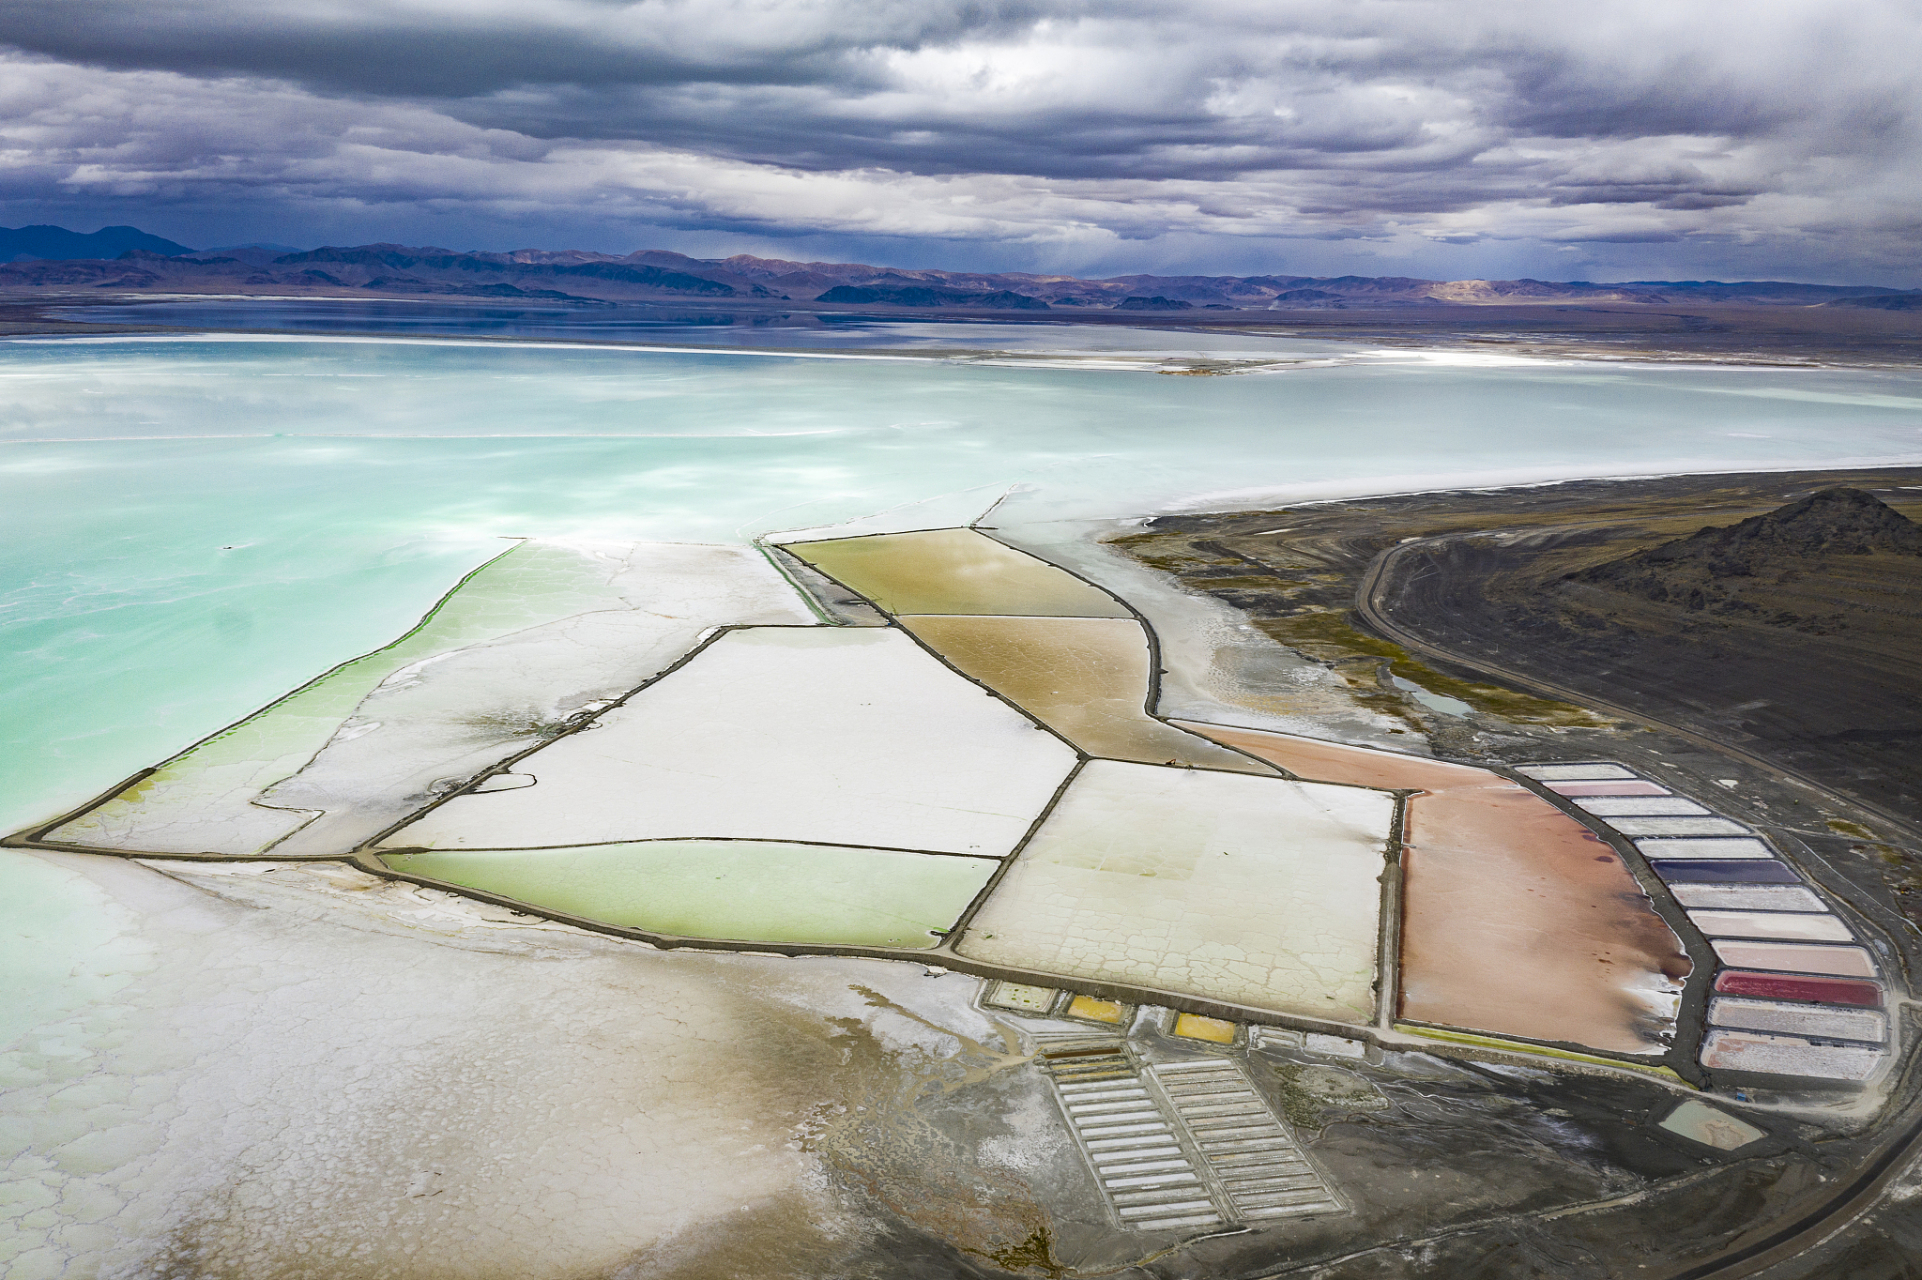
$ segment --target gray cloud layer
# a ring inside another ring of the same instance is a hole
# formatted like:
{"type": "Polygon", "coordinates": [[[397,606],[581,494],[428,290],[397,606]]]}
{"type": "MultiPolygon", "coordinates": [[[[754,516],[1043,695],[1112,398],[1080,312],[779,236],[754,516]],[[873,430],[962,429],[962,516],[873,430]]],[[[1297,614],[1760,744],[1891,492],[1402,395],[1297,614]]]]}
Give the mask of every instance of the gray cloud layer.
{"type": "Polygon", "coordinates": [[[652,227],[773,237],[934,242],[988,266],[1017,247],[1032,263],[1134,265],[1296,253],[1376,270],[1515,262],[1566,269],[1747,263],[1745,274],[1915,276],[1922,99],[1914,74],[1922,15],[1916,3],[1623,2],[1587,8],[1452,0],[1034,0],[970,3],[953,0],[400,0],[236,5],[205,0],[0,0],[0,40],[15,48],[0,71],[0,200],[100,207],[252,210],[295,226],[365,224],[365,237],[431,227],[576,229],[596,240],[652,227]]]}

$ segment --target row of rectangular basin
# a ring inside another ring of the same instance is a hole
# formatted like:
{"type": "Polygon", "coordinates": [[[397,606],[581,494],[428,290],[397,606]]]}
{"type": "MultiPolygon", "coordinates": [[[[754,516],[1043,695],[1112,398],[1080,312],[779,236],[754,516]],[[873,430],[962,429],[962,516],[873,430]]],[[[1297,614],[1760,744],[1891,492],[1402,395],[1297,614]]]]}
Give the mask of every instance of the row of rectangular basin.
{"type": "Polygon", "coordinates": [[[1712,948],[1720,965],[1709,1002],[1700,1062],[1708,1069],[1842,1081],[1865,1081],[1886,1061],[1889,1029],[1884,992],[1873,955],[1795,870],[1749,827],[1614,762],[1565,762],[1517,769],[1632,842],[1712,948]]]}

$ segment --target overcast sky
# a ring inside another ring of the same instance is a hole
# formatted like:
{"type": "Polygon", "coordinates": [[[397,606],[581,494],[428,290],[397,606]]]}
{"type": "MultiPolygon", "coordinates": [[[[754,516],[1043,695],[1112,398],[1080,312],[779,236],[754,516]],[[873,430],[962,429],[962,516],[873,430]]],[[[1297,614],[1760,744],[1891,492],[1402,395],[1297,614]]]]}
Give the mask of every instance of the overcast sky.
{"type": "Polygon", "coordinates": [[[308,245],[386,240],[460,248],[581,247],[623,252],[642,247],[956,268],[1617,279],[1699,277],[1922,284],[1922,0],[1617,0],[1588,4],[1454,0],[151,0],[0,0],[0,225],[131,223],[197,247],[256,240],[308,245]]]}

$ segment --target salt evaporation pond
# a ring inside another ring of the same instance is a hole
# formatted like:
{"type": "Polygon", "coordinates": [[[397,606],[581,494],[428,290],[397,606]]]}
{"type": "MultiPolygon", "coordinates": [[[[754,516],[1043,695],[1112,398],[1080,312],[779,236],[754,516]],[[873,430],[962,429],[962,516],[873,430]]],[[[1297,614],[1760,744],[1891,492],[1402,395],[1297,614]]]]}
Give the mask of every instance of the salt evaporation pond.
{"type": "MultiPolygon", "coordinates": [[[[1120,367],[1031,367],[847,352],[832,357],[445,341],[211,336],[0,343],[0,483],[8,500],[0,825],[11,830],[67,809],[318,674],[400,636],[454,583],[519,537],[741,544],[759,533],[855,521],[854,530],[961,523],[993,502],[1008,536],[1061,539],[1081,522],[1180,509],[1579,476],[1889,463],[1922,457],[1922,376],[1897,373],[1599,365],[1349,351],[1329,344],[1237,337],[1231,354],[1293,365],[1238,377],[1168,377],[1120,367]]],[[[5,852],[0,863],[11,911],[0,931],[0,973],[33,996],[0,1029],[22,1115],[79,1116],[30,1173],[56,1198],[81,1185],[136,1206],[115,1220],[121,1242],[165,1227],[174,1205],[225,1193],[209,1182],[262,1140],[250,1125],[312,1131],[308,1100],[361,1089],[362,1036],[378,1038],[389,1061],[429,1061],[439,1046],[507,1043],[522,1079],[593,1080],[597,1100],[619,1061],[646,1062],[646,1078],[623,1083],[649,1115],[676,1116],[673,1080],[736,1090],[741,1114],[787,1116],[803,1102],[738,1071],[728,1043],[691,1045],[674,1071],[627,1053],[559,1068],[538,1028],[550,1016],[583,1026],[606,1011],[596,993],[534,991],[486,947],[433,960],[396,931],[421,927],[418,900],[343,882],[337,910],[366,920],[347,930],[307,909],[239,915],[189,885],[113,860],[5,852]],[[117,1078],[161,1081],[180,1134],[232,1133],[214,1154],[101,1096],[53,1101],[64,1078],[112,1058],[117,1078]],[[258,1073],[284,1055],[312,1085],[262,1101],[258,1073]]],[[[922,913],[875,902],[849,942],[894,942],[950,917],[992,866],[960,851],[939,864],[821,845],[837,910],[894,875],[922,913]]],[[[720,1214],[752,1183],[794,1184],[778,1125],[672,1166],[677,1212],[720,1214]]],[[[657,958],[646,997],[689,1012],[759,997],[770,970],[751,958],[657,958]]],[[[985,605],[934,604],[915,624],[994,678],[1010,627],[985,605]]],[[[1337,1002],[1361,1003],[1373,937],[1358,905],[1375,868],[1360,861],[1329,905],[1355,917],[1325,960],[1337,1002]]],[[[1140,356],[1206,347],[1191,336],[1052,327],[1006,346],[1140,356]]],[[[1008,896],[1006,946],[1053,935],[1050,881],[1080,869],[1037,860],[1008,896]]],[[[1756,862],[1698,859],[1668,877],[1710,893],[1777,889],[1756,862]]],[[[474,876],[543,876],[538,850],[509,861],[459,849],[436,855],[448,880],[474,876]]],[[[462,1092],[460,1124],[500,1144],[526,1140],[541,1124],[499,1099],[480,1122],[462,1092]]],[[[259,880],[237,900],[307,902],[332,872],[295,869],[308,889],[277,891],[258,864],[191,873],[259,880]]],[[[635,981],[599,943],[542,934],[530,947],[560,948],[616,986],[635,981]]],[[[631,1223],[654,1211],[619,1198],[660,1170],[595,1182],[606,1220],[631,1223]]],[[[1028,631],[1120,630],[1106,609],[1063,606],[1028,631]]],[[[1763,968],[1812,948],[1772,937],[1717,945],[1763,968]]],[[[1267,805],[1293,784],[1212,773],[1199,781],[1267,805]]],[[[307,1243],[344,1222],[316,1195],[314,1218],[261,1225],[307,1243]]],[[[751,893],[740,897],[738,932],[769,937],[785,915],[751,893]]],[[[664,839],[636,848],[668,874],[714,851],[664,839]]],[[[899,987],[860,970],[899,1000],[966,1001],[953,981],[899,987]]],[[[595,1168],[613,1114],[562,1135],[595,1168]]],[[[795,858],[792,832],[755,832],[741,857],[795,858]]],[[[894,326],[883,335],[894,347],[961,345],[950,333],[894,326]]],[[[1135,680],[1133,637],[1098,674],[1105,687],[1135,680]]],[[[659,1122],[662,1150],[706,1151],[670,1119],[659,1122]]],[[[594,1215],[578,1215],[581,1266],[597,1265],[594,1215]]],[[[1093,770],[1128,790],[1140,763],[1093,770]]],[[[1064,956],[1062,971],[1095,973],[1098,961],[1064,956]]],[[[673,898],[633,907],[673,916],[673,898]]],[[[489,929],[536,929],[499,915],[489,929]]]]}

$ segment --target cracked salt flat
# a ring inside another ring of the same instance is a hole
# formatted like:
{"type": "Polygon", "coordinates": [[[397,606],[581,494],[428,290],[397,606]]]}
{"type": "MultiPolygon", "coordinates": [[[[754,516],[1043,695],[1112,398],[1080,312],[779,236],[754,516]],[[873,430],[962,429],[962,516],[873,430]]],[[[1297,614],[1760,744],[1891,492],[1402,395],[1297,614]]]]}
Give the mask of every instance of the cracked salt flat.
{"type": "Polygon", "coordinates": [[[139,851],[296,854],[345,852],[433,799],[438,784],[461,781],[538,741],[544,728],[601,700],[611,700],[680,658],[708,628],[729,623],[812,623],[814,617],[770,564],[748,547],[683,544],[590,544],[528,543],[491,562],[462,583],[415,631],[382,650],[346,664],[166,764],[155,775],[53,833],[52,838],[92,847],[139,851]]]}
{"type": "Polygon", "coordinates": [[[1125,983],[1345,1022],[1365,1022],[1373,1016],[1383,850],[1393,813],[1393,798],[1378,792],[1249,776],[1096,760],[1087,764],[967,928],[958,950],[977,959],[1046,972],[1125,983]]]}
{"type": "Polygon", "coordinates": [[[1100,617],[1129,617],[1129,610],[1108,593],[1040,559],[1007,546],[969,528],[952,528],[854,538],[785,544],[785,549],[875,602],[890,614],[991,614],[1100,617]]]}
{"type": "Polygon", "coordinates": [[[1274,772],[1258,761],[1151,717],[1146,712],[1152,655],[1142,626],[1130,618],[903,615],[899,622],[960,670],[996,690],[1092,756],[1159,764],[1172,763],[1271,776],[1274,772]]]}
{"type": "Polygon", "coordinates": [[[995,859],[886,850],[750,841],[664,841],[535,850],[485,850],[387,855],[381,860],[398,871],[474,889],[575,916],[662,934],[709,939],[903,948],[932,948],[968,906],[1000,864],[995,859]]]}
{"type": "MultiPolygon", "coordinates": [[[[45,1007],[22,1036],[0,1040],[0,1177],[7,1189],[0,1269],[10,1280],[92,1277],[288,1277],[509,1276],[524,1280],[664,1274],[829,1275],[871,1229],[870,1211],[839,1191],[799,1127],[812,1115],[872,1103],[877,1077],[851,1068],[841,1046],[872,1042],[893,1061],[950,1059],[958,1047],[943,1031],[989,1036],[994,1029],[967,1005],[974,980],[872,961],[661,952],[330,864],[181,864],[7,851],[5,861],[48,871],[121,944],[92,952],[125,989],[76,988],[80,1008],[45,1007]],[[850,985],[885,995],[892,1009],[874,1005],[850,985]]],[[[890,1065],[880,1087],[900,1087],[890,1065]]]]}
{"type": "Polygon", "coordinates": [[[385,848],[482,849],[550,847],[658,839],[727,838],[872,846],[1000,856],[1010,852],[1075,762],[1072,750],[922,651],[907,634],[891,628],[776,627],[728,631],[680,668],[601,717],[595,727],[561,739],[518,762],[515,771],[536,777],[536,785],[495,793],[458,796],[384,840],[385,848]]]}

